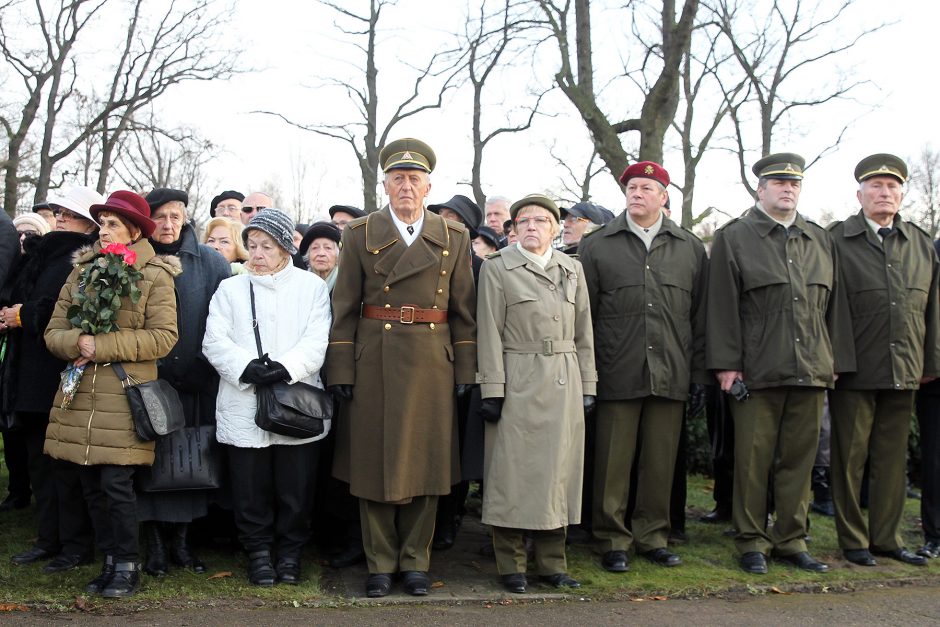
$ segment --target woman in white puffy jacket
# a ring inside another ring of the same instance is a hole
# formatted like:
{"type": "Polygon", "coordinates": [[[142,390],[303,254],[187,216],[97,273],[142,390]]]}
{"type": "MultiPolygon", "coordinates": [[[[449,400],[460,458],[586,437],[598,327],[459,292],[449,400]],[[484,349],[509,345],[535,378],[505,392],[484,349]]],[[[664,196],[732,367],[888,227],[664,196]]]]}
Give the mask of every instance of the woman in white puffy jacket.
{"type": "Polygon", "coordinates": [[[320,441],[330,430],[329,420],[322,435],[308,440],[279,435],[260,429],[255,423],[256,404],[255,384],[284,380],[291,384],[301,381],[323,388],[319,372],[325,358],[331,322],[329,294],[325,282],[314,274],[293,267],[290,255],[297,251],[292,241],[293,220],[277,209],[267,209],[253,217],[241,235],[249,252],[248,273],[223,280],[211,301],[202,351],[221,377],[216,410],[217,440],[227,446],[235,518],[240,540],[249,557],[248,577],[252,584],[266,586],[300,581],[300,552],[310,536],[309,522],[320,441]],[[259,358],[253,327],[251,297],[253,290],[258,328],[266,361],[259,358]]]}

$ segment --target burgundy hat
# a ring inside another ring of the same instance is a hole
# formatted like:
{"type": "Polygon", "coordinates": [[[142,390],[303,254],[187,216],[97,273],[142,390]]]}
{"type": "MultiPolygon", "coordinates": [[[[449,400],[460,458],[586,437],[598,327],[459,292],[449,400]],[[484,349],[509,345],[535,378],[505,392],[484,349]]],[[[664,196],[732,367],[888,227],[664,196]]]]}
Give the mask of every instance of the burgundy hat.
{"type": "Polygon", "coordinates": [[[103,204],[92,204],[89,210],[95,221],[99,221],[99,212],[109,212],[117,214],[132,222],[141,230],[144,237],[150,237],[157,226],[150,218],[151,211],[148,203],[145,198],[133,192],[125,190],[121,190],[112,193],[103,204]]]}
{"type": "Polygon", "coordinates": [[[648,161],[642,161],[629,166],[624,171],[619,180],[624,186],[632,178],[636,177],[653,179],[663,185],[663,187],[668,187],[670,180],[668,172],[660,165],[654,162],[648,161]]]}

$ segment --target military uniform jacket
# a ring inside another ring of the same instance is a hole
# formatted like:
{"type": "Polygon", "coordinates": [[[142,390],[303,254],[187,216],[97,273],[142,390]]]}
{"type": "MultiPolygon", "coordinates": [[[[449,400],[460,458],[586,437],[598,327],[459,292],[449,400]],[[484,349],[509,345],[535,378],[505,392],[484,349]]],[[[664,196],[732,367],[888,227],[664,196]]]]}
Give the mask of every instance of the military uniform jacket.
{"type": "Polygon", "coordinates": [[[353,496],[381,502],[406,502],[415,496],[447,494],[459,478],[454,387],[458,383],[474,384],[476,367],[475,290],[471,271],[469,234],[465,227],[425,211],[422,232],[411,246],[406,246],[392,220],[389,207],[349,223],[342,236],[342,256],[333,296],[334,318],[326,362],[328,384],[353,384],[353,400],[343,403],[336,426],[337,438],[333,475],[349,483],[353,496]],[[448,310],[447,323],[433,325],[425,323],[404,324],[360,317],[362,305],[400,307],[404,305],[448,310]]]}
{"type": "Polygon", "coordinates": [[[847,296],[849,314],[847,322],[854,343],[857,371],[841,373],[836,386],[840,389],[918,389],[921,376],[940,376],[940,319],[938,285],[939,262],[929,237],[921,230],[896,216],[893,226],[896,232],[881,242],[860,212],[844,221],[835,223],[829,227],[839,254],[841,280],[847,296]]]}
{"type": "Polygon", "coordinates": [[[590,300],[594,330],[596,367],[598,372],[598,397],[603,400],[627,400],[652,395],[677,400],[687,400],[690,381],[704,382],[705,296],[708,278],[708,262],[704,247],[699,239],[664,216],[661,228],[648,251],[640,238],[630,231],[625,215],[621,214],[611,222],[581,239],[578,256],[584,270],[590,300]]]}
{"type": "Polygon", "coordinates": [[[746,385],[751,389],[791,386],[833,387],[834,372],[855,370],[850,332],[839,328],[840,304],[845,299],[838,280],[838,257],[832,238],[826,230],[798,214],[790,232],[760,209],[752,208],[745,215],[726,224],[716,234],[711,253],[708,301],[707,368],[716,371],[735,370],[743,372],[746,385]]]}

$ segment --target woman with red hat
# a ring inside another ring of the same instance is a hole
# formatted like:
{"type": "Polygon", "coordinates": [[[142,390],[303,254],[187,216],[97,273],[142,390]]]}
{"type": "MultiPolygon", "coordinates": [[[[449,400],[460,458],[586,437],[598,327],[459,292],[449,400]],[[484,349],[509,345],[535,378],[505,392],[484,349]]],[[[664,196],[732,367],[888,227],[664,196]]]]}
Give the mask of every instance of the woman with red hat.
{"type": "Polygon", "coordinates": [[[146,199],[130,191],[116,191],[102,204],[91,205],[90,214],[100,225],[98,243],[77,252],[76,265],[61,292],[43,339],[51,353],[83,370],[73,396],[66,397],[62,389],[57,392],[46,435],[45,453],[56,459],[81,465],[83,492],[88,503],[99,546],[106,558],[100,575],[87,585],[86,591],[114,599],[134,594],[139,587],[138,558],[138,524],[133,480],[135,467],[154,463],[154,443],[138,440],[124,389],[111,364],[120,362],[129,377],[140,383],[157,379],[156,360],[169,354],[178,338],[174,276],[181,271],[179,260],[157,256],[147,238],[155,229],[146,199]],[[82,313],[68,310],[75,304],[104,297],[88,290],[91,268],[115,266],[114,255],[107,254],[109,245],[123,245],[119,275],[133,279],[140,298],[116,295],[109,303],[112,323],[109,332],[87,333],[72,322],[82,313]]]}

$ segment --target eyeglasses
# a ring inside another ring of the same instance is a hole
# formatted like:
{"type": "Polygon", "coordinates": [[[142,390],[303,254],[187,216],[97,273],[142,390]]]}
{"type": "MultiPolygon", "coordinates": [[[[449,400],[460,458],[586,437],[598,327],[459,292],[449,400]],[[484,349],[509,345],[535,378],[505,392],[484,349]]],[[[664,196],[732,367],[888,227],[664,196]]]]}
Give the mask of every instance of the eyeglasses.
{"type": "Polygon", "coordinates": [[[578,222],[591,222],[587,218],[571,215],[573,214],[569,214],[564,218],[564,222],[571,224],[574,224],[578,222]]]}
{"type": "Polygon", "coordinates": [[[81,217],[73,212],[67,209],[59,207],[52,208],[52,211],[54,216],[58,219],[65,221],[70,221],[81,217]]]}
{"type": "Polygon", "coordinates": [[[516,226],[521,228],[525,228],[530,222],[538,226],[543,227],[549,225],[552,219],[544,216],[536,216],[529,218],[520,218],[515,221],[516,226]]]}
{"type": "Polygon", "coordinates": [[[243,206],[241,209],[242,212],[248,214],[256,211],[260,211],[268,208],[264,206],[243,206]]]}

